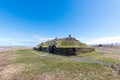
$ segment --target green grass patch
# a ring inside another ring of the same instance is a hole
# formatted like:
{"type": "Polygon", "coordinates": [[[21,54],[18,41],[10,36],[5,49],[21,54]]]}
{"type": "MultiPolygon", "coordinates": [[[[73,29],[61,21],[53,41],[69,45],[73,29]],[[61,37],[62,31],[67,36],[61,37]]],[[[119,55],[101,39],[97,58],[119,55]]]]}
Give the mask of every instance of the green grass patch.
{"type": "Polygon", "coordinates": [[[79,56],[86,57],[92,57],[99,56],[101,55],[97,52],[93,52],[89,53],[82,54],[79,56]]]}

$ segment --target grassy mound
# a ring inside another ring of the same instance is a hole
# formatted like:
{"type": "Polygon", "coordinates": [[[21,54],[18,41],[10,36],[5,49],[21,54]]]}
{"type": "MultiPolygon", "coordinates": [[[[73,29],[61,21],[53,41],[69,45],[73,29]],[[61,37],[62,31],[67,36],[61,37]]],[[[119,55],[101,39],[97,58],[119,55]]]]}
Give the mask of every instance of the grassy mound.
{"type": "MultiPolygon", "coordinates": [[[[61,38],[56,40],[57,46],[58,47],[89,47],[84,43],[83,43],[76,39],[72,37],[70,38],[61,38]]],[[[43,47],[47,47],[50,43],[51,45],[55,43],[55,39],[52,40],[48,41],[44,43],[39,44],[38,46],[42,45],[43,47]]]]}

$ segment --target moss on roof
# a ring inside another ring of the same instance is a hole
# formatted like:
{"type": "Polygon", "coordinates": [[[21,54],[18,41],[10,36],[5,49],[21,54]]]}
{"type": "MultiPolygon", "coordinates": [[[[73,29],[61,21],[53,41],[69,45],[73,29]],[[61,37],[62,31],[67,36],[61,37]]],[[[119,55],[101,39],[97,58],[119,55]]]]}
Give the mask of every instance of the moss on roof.
{"type": "Polygon", "coordinates": [[[63,38],[50,40],[43,43],[41,43],[37,46],[41,46],[46,47],[49,45],[53,45],[56,41],[57,44],[57,47],[88,47],[86,44],[81,42],[75,38],[73,37],[69,37],[71,38],[63,38]]]}

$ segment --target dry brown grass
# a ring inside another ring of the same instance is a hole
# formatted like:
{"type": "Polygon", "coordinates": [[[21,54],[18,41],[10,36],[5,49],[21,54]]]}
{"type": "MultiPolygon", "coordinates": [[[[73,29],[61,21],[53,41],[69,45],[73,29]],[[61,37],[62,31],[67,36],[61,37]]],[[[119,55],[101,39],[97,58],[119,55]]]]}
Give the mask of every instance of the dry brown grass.
{"type": "Polygon", "coordinates": [[[18,75],[22,73],[22,70],[24,70],[24,65],[20,64],[12,64],[14,65],[9,65],[5,66],[3,71],[0,72],[1,78],[0,76],[0,80],[7,80],[5,79],[10,80],[14,80],[14,78],[17,74],[18,75]]]}

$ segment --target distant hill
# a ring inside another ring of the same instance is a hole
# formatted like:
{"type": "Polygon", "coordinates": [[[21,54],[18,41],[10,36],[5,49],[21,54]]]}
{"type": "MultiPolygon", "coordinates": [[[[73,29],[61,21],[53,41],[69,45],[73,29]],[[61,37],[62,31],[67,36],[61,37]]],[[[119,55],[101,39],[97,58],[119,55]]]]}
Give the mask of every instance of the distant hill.
{"type": "Polygon", "coordinates": [[[58,44],[55,46],[60,47],[89,47],[84,43],[80,42],[80,41],[73,37],[69,37],[67,38],[62,38],[50,40],[43,43],[41,43],[37,46],[41,46],[46,47],[49,45],[58,44]]]}

